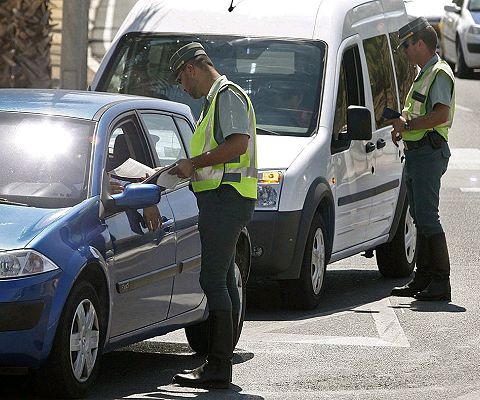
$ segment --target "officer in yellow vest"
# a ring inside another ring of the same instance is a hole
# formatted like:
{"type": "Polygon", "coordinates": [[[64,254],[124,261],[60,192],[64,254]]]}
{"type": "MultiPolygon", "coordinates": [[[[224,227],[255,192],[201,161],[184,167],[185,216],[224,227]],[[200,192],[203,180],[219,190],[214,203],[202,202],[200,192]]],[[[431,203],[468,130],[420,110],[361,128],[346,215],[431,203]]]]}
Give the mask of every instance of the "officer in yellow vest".
{"type": "Polygon", "coordinates": [[[417,256],[415,278],[405,286],[394,288],[391,294],[396,296],[413,297],[419,300],[429,301],[450,301],[451,297],[449,257],[445,235],[440,222],[438,209],[441,178],[446,171],[450,154],[448,143],[448,131],[452,124],[455,110],[455,82],[453,73],[449,65],[436,54],[437,38],[436,32],[424,17],[419,17],[403,27],[399,31],[400,45],[409,61],[419,66],[420,70],[406,98],[402,117],[393,120],[392,139],[396,146],[399,140],[403,139],[405,154],[405,166],[407,193],[411,213],[417,228],[417,256]]]}
{"type": "Polygon", "coordinates": [[[199,228],[202,250],[200,282],[208,300],[210,331],[209,348],[206,363],[194,370],[175,375],[173,382],[185,386],[211,388],[228,388],[232,375],[232,360],[234,345],[237,341],[240,304],[234,273],[235,249],[239,234],[252,217],[257,196],[256,131],[255,114],[249,97],[240,87],[219,74],[200,43],[189,43],[176,51],[170,59],[170,67],[177,81],[189,95],[196,99],[205,97],[205,103],[190,144],[192,158],[179,160],[176,167],[170,172],[182,178],[191,178],[191,185],[196,196],[199,210],[199,228]]]}

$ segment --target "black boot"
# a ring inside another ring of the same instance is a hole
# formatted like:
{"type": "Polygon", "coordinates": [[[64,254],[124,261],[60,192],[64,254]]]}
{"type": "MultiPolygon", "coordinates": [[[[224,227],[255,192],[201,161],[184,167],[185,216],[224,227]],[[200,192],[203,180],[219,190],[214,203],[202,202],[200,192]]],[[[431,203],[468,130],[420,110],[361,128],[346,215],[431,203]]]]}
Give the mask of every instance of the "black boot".
{"type": "Polygon", "coordinates": [[[428,286],[432,279],[430,268],[430,251],[428,239],[423,234],[417,233],[417,248],[416,269],[414,279],[402,287],[396,287],[392,289],[391,294],[392,296],[405,297],[413,297],[428,286]]]}
{"type": "Polygon", "coordinates": [[[238,313],[232,313],[232,321],[233,325],[232,338],[233,339],[232,346],[232,352],[234,351],[237,343],[239,339],[240,332],[239,331],[239,318],[240,318],[238,313]]]}
{"type": "Polygon", "coordinates": [[[209,345],[207,360],[203,365],[187,373],[178,374],[174,376],[173,382],[183,386],[199,388],[215,388],[224,389],[228,388],[232,378],[232,365],[231,360],[233,355],[232,340],[233,329],[232,318],[232,313],[229,311],[211,311],[209,317],[210,322],[209,345]]]}
{"type": "Polygon", "coordinates": [[[429,244],[431,250],[432,270],[433,278],[429,285],[415,296],[416,300],[429,301],[451,301],[450,270],[450,266],[449,257],[445,234],[443,233],[435,234],[428,238],[429,244]]]}

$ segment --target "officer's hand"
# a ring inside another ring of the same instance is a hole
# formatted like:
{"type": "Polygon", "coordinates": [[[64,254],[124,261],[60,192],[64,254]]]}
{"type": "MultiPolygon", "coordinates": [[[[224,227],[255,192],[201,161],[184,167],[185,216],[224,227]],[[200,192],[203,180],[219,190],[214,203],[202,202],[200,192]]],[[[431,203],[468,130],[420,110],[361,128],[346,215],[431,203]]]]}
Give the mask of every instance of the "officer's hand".
{"type": "Polygon", "coordinates": [[[143,217],[146,227],[147,225],[148,230],[152,232],[155,231],[161,227],[162,223],[162,218],[159,211],[158,207],[155,205],[151,206],[150,206],[143,209],[143,217]]]}
{"type": "Polygon", "coordinates": [[[393,119],[388,121],[388,123],[392,124],[393,126],[391,133],[392,140],[395,146],[398,147],[398,142],[403,139],[402,138],[402,133],[404,130],[404,125],[406,121],[404,117],[398,117],[400,118],[393,119]]]}
{"type": "Polygon", "coordinates": [[[194,171],[194,166],[192,162],[188,159],[182,159],[177,161],[177,165],[168,171],[168,173],[172,175],[176,175],[180,178],[184,179],[185,178],[189,178],[193,175],[194,171]]]}
{"type": "Polygon", "coordinates": [[[109,186],[108,193],[113,194],[118,194],[123,192],[124,190],[124,188],[122,184],[118,182],[111,180],[109,182],[109,186]]]}

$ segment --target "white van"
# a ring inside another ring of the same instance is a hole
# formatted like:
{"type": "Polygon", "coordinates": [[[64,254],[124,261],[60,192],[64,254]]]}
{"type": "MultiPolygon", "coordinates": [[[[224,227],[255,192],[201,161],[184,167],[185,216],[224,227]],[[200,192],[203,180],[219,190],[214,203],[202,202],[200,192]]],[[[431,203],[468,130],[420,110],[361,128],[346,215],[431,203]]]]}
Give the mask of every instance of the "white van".
{"type": "Polygon", "coordinates": [[[179,86],[168,83],[168,62],[171,54],[182,45],[194,41],[201,42],[220,73],[243,87],[251,98],[256,112],[258,133],[259,197],[254,218],[249,227],[253,249],[252,277],[280,280],[289,295],[288,300],[306,308],[312,308],[319,304],[327,264],[361,252],[370,257],[375,249],[380,272],[387,277],[403,277],[411,274],[415,260],[416,231],[407,208],[403,175],[403,152],[392,144],[390,128],[380,116],[385,106],[399,111],[416,71],[401,54],[393,52],[398,42],[398,29],[408,21],[403,0],[304,0],[290,1],[264,0],[236,0],[230,6],[226,0],[195,1],[187,0],[140,0],[130,12],[103,61],[92,85],[92,90],[145,95],[187,103],[198,118],[202,101],[191,99],[179,86]]]}

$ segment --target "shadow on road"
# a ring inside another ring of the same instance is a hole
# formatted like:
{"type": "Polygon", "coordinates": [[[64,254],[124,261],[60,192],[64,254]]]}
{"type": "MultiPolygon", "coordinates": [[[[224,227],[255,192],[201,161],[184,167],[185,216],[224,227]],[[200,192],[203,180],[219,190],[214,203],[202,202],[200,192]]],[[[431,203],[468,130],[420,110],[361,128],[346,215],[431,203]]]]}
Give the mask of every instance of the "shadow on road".
{"type": "MultiPolygon", "coordinates": [[[[192,369],[199,366],[205,360],[200,356],[194,354],[187,344],[151,342],[142,342],[104,355],[100,374],[88,400],[110,400],[126,398],[135,399],[144,398],[152,400],[192,399],[205,400],[221,400],[225,399],[240,400],[263,400],[263,397],[241,393],[243,388],[232,384],[229,390],[208,390],[185,388],[171,384],[172,378],[175,374],[186,369],[192,369]]],[[[25,377],[8,377],[8,381],[0,384],[0,399],[17,400],[37,400],[50,398],[34,396],[35,388],[31,387],[31,382],[25,377]]],[[[233,360],[234,364],[243,363],[253,358],[253,353],[237,351],[233,360]]]]}
{"type": "Polygon", "coordinates": [[[308,311],[292,309],[290,299],[283,296],[281,286],[278,282],[265,282],[253,284],[249,287],[246,319],[251,321],[274,320],[306,319],[322,315],[327,315],[356,308],[362,305],[374,302],[389,296],[391,291],[392,287],[405,284],[412,278],[390,279],[384,279],[377,270],[353,269],[328,269],[326,276],[324,292],[321,303],[317,309],[308,311]]]}

